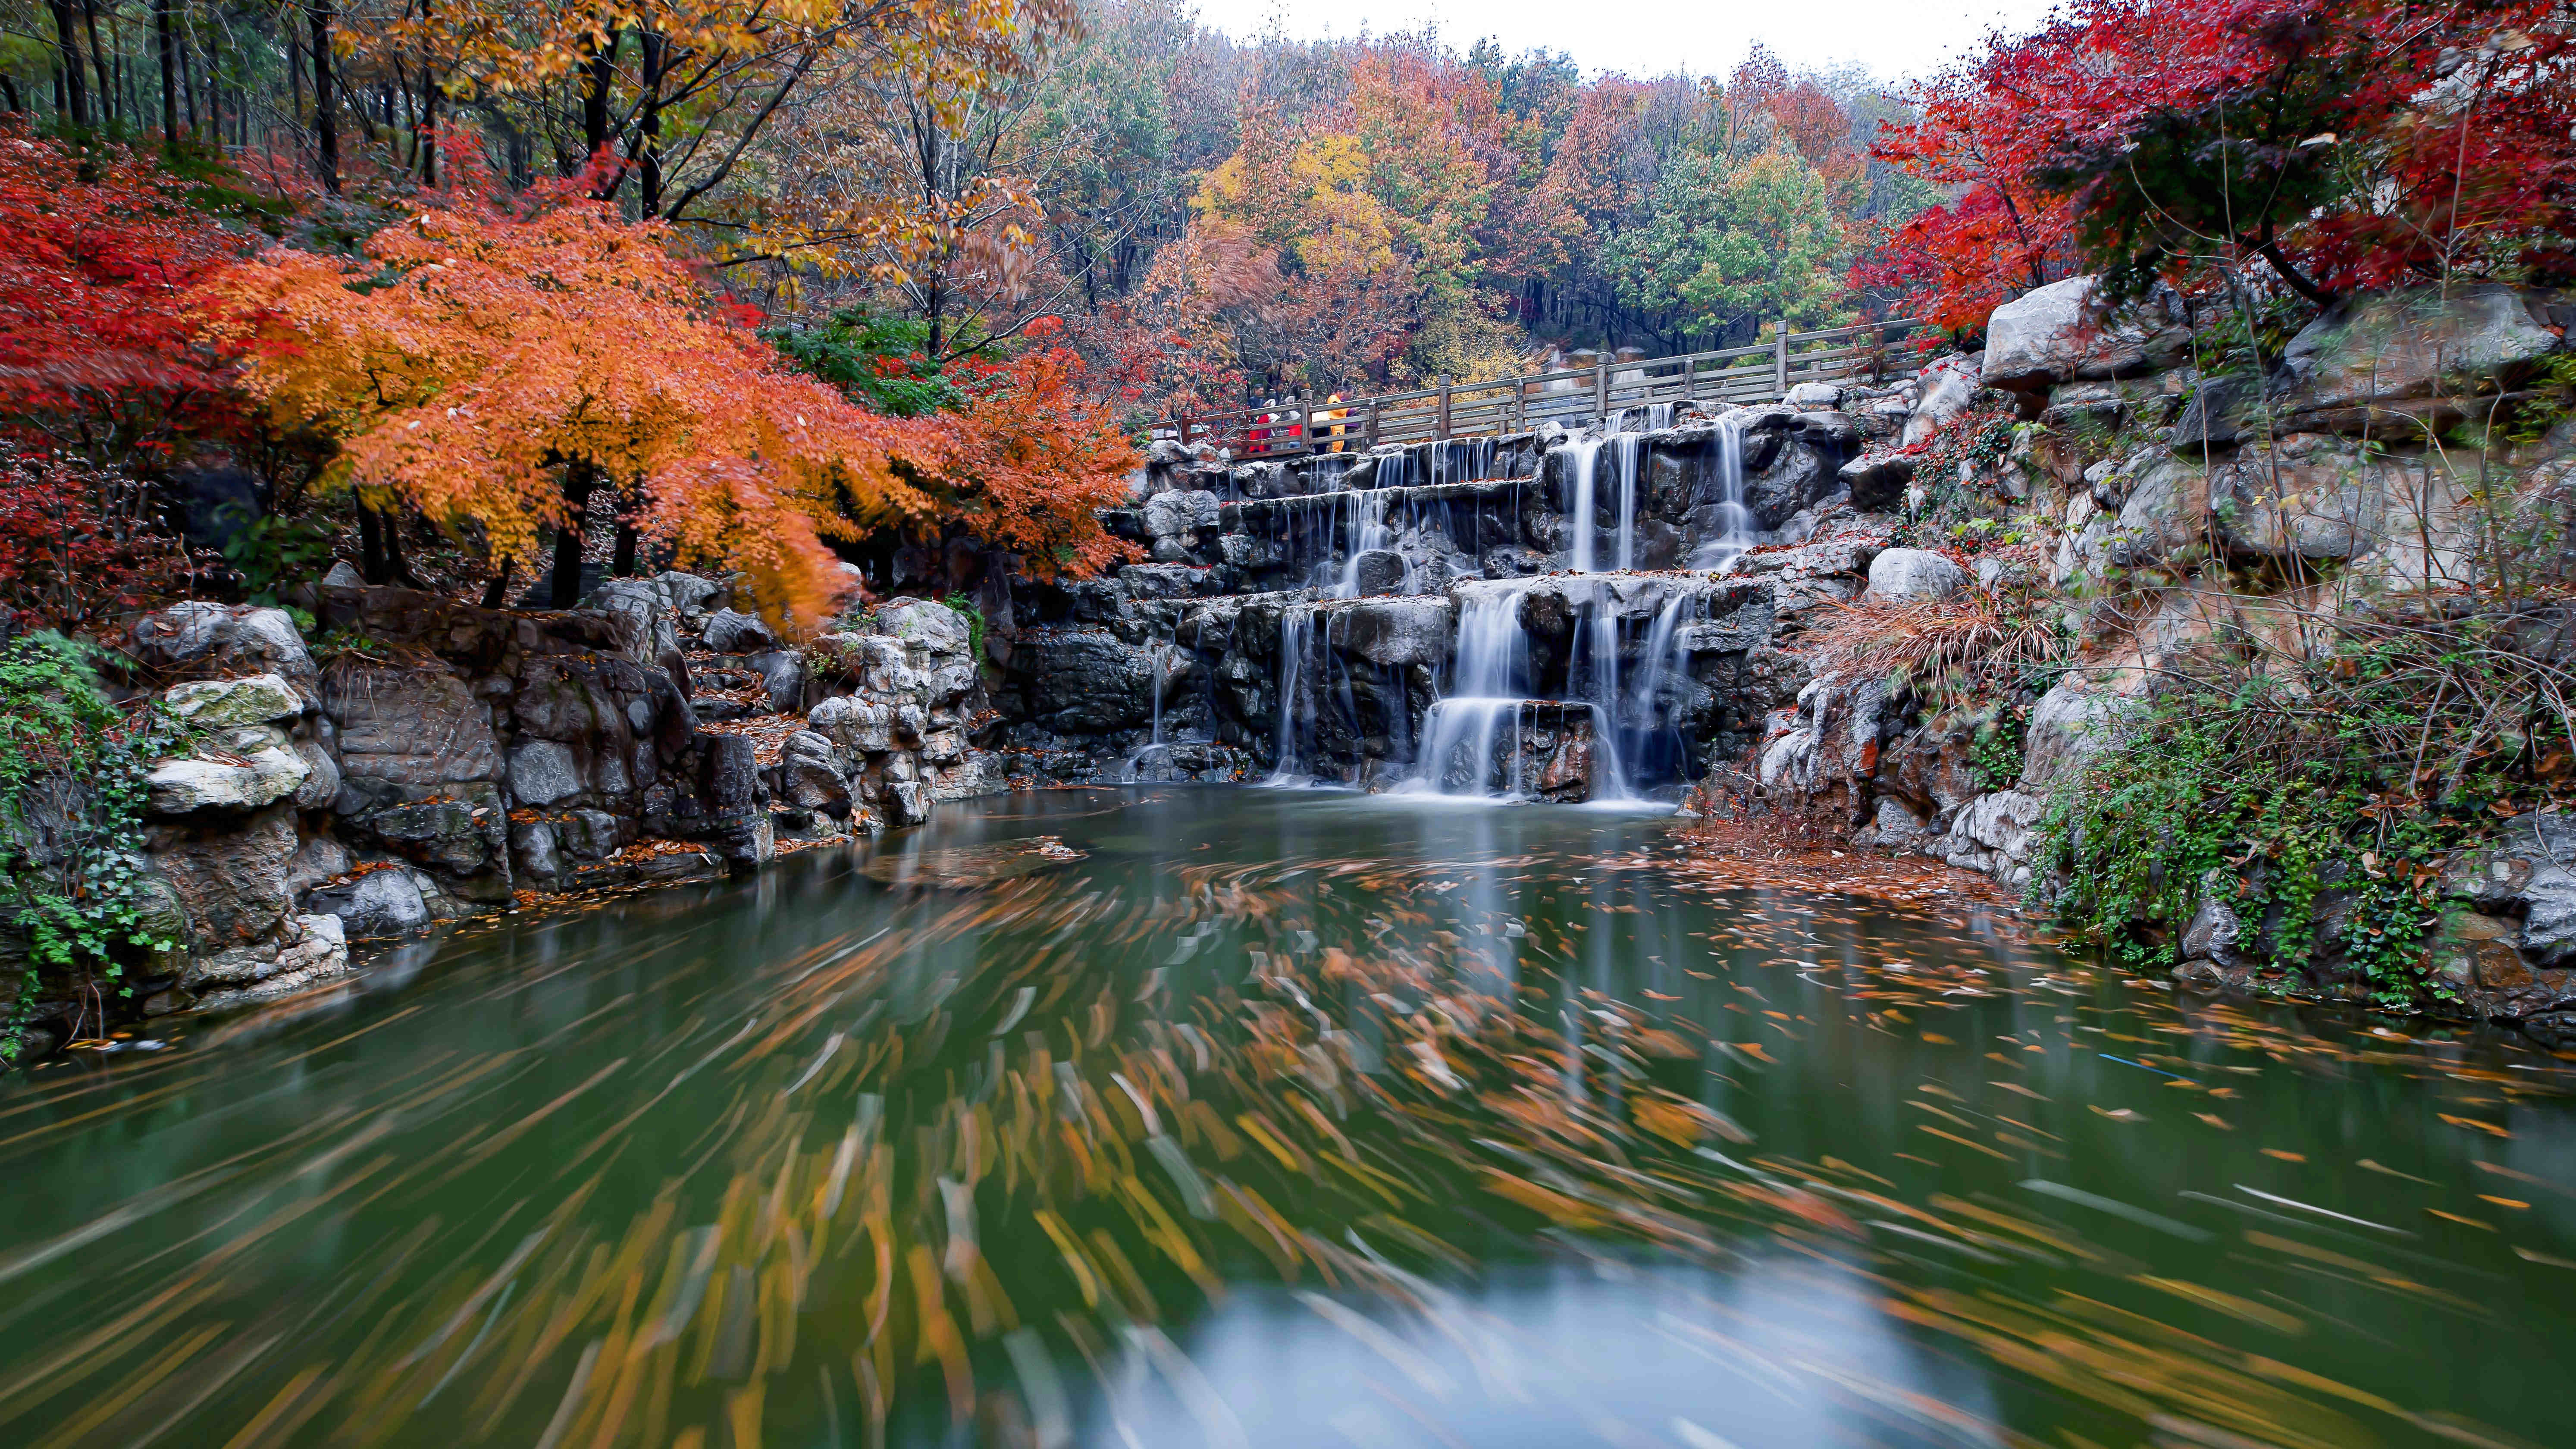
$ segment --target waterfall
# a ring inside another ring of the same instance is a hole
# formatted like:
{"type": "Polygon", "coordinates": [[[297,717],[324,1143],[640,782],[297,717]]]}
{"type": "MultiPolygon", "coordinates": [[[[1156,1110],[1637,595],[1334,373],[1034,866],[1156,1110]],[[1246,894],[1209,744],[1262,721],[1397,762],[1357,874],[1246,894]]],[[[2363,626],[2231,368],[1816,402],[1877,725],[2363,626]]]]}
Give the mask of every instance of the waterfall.
{"type": "Polygon", "coordinates": [[[1618,743],[1620,691],[1618,599],[1608,578],[1593,580],[1591,596],[1584,601],[1582,632],[1589,654],[1591,688],[1588,698],[1595,720],[1595,758],[1592,773],[1594,799],[1633,799],[1618,743]]]}
{"type": "Polygon", "coordinates": [[[1346,599],[1360,597],[1358,575],[1360,554],[1367,551],[1390,547],[1394,534],[1384,521],[1388,496],[1380,490],[1363,493],[1347,493],[1342,496],[1350,502],[1351,514],[1344,532],[1344,558],[1338,570],[1319,562],[1315,584],[1324,597],[1346,599]]]}
{"type": "MultiPolygon", "coordinates": [[[[1424,721],[1423,741],[1411,790],[1445,795],[1452,758],[1467,749],[1466,794],[1481,796],[1489,794],[1496,727],[1510,727],[1517,756],[1521,712],[1528,702],[1529,638],[1521,617],[1522,602],[1533,584],[1526,580],[1462,583],[1455,594],[1461,611],[1455,637],[1451,685],[1430,708],[1424,721]]],[[[1517,757],[1506,779],[1505,799],[1516,790],[1522,773],[1517,757]]]]}
{"type": "Polygon", "coordinates": [[[1576,573],[1600,572],[1597,516],[1600,456],[1606,448],[1612,454],[1618,490],[1618,528],[1613,543],[1614,567],[1623,570],[1634,568],[1637,477],[1642,439],[1635,433],[1618,433],[1602,439],[1590,439],[1574,445],[1575,474],[1569,520],[1570,527],[1569,566],[1576,573]]]}
{"type": "Polygon", "coordinates": [[[1715,420],[1719,457],[1717,518],[1722,530],[1718,537],[1704,541],[1691,558],[1692,568],[1724,572],[1753,545],[1753,519],[1744,501],[1742,413],[1729,413],[1715,420]]]}
{"type": "Polygon", "coordinates": [[[1275,730],[1275,768],[1267,783],[1281,786],[1307,783],[1297,753],[1296,707],[1316,605],[1309,603],[1289,605],[1282,615],[1280,626],[1280,684],[1275,730]]]}
{"type": "MultiPolygon", "coordinates": [[[[1126,758],[1121,769],[1122,783],[1138,783],[1140,769],[1147,755],[1166,747],[1163,739],[1162,702],[1167,654],[1165,645],[1159,642],[1149,644],[1149,694],[1151,702],[1151,723],[1148,741],[1141,745],[1126,758]]],[[[1175,622],[1173,648],[1177,648],[1178,626],[1175,622]]]]}

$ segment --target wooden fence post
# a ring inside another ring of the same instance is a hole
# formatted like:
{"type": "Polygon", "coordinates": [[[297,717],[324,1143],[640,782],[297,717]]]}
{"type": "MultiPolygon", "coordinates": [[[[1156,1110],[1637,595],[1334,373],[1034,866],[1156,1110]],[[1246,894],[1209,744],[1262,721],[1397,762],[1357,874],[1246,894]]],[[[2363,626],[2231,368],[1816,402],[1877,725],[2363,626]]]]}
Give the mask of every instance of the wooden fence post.
{"type": "Polygon", "coordinates": [[[1379,442],[1379,401],[1374,396],[1361,400],[1359,405],[1366,410],[1362,425],[1363,451],[1373,450],[1379,442]]]}
{"type": "Polygon", "coordinates": [[[1788,321],[1784,318],[1778,322],[1775,337],[1775,391],[1784,398],[1788,388],[1789,364],[1788,337],[1788,321]]]}
{"type": "Polygon", "coordinates": [[[1452,430],[1452,394],[1450,377],[1444,373],[1438,377],[1438,387],[1436,436],[1444,441],[1449,438],[1452,430]]]}
{"type": "Polygon", "coordinates": [[[1609,365],[1607,361],[1596,361],[1594,385],[1595,416],[1606,421],[1609,416],[1609,365]]]}

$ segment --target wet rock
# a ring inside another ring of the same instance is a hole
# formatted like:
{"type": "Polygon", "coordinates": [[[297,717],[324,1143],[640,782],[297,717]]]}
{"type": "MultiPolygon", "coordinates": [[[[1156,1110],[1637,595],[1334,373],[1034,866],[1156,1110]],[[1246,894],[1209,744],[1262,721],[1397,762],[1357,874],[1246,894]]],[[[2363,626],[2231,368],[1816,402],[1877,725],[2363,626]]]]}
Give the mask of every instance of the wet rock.
{"type": "Polygon", "coordinates": [[[1896,548],[1880,551],[1868,565],[1869,595],[1874,599],[1898,602],[1936,601],[1950,596],[1969,586],[1970,579],[1965,569],[1947,557],[1925,550],[1896,548]]]}
{"type": "Polygon", "coordinates": [[[2219,869],[2204,874],[2195,911],[2184,929],[2180,952],[2185,958],[2206,959],[2227,968],[2239,964],[2238,945],[2244,927],[2236,911],[2227,903],[2237,884],[2234,877],[2219,869]]]}
{"type": "Polygon", "coordinates": [[[202,956],[273,941],[293,911],[287,868],[299,845],[289,813],[281,807],[243,822],[154,828],[149,834],[147,856],[152,869],[170,884],[187,917],[189,949],[202,956]]]}
{"type": "Polygon", "coordinates": [[[1370,602],[1339,612],[1334,640],[1341,652],[1380,666],[1436,665],[1448,656],[1451,612],[1446,597],[1423,596],[1370,602]]]}
{"type": "Polygon", "coordinates": [[[507,774],[511,797],[520,804],[540,807],[549,806],[582,793],[585,787],[571,748],[559,741],[533,740],[516,746],[509,755],[507,774]]]}
{"type": "Polygon", "coordinates": [[[1354,576],[1359,594],[1367,598],[1401,593],[1405,585],[1407,569],[1403,555],[1393,550],[1375,549],[1362,551],[1354,560],[1354,576]]]}
{"type": "Polygon", "coordinates": [[[557,835],[552,821],[512,821],[509,835],[515,879],[533,881],[552,881],[563,874],[563,863],[558,852],[557,835]]]}
{"type": "Polygon", "coordinates": [[[429,906],[410,871],[397,867],[372,870],[349,883],[314,891],[306,898],[306,909],[334,917],[350,937],[379,937],[401,935],[429,925],[432,919],[429,906]]]}
{"type": "Polygon", "coordinates": [[[725,609],[714,613],[706,621],[702,630],[703,640],[709,651],[720,654],[747,654],[777,648],[778,640],[767,624],[755,615],[725,609]]]}
{"type": "Polygon", "coordinates": [[[884,812],[889,825],[897,827],[916,825],[927,822],[932,806],[932,799],[926,786],[916,780],[889,782],[883,793],[884,812]]]}
{"type": "Polygon", "coordinates": [[[553,823],[557,848],[574,859],[586,861],[602,860],[614,855],[633,839],[634,828],[631,823],[607,812],[591,809],[574,809],[553,823]]]}

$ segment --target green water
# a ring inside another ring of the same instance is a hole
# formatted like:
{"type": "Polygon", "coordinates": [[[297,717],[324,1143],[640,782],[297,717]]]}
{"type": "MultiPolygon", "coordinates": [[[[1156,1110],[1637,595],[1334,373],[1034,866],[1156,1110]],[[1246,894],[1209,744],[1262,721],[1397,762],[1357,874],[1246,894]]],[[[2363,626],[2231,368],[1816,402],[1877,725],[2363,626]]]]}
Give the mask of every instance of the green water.
{"type": "Polygon", "coordinates": [[[2391,1445],[2567,1443],[2576,1293],[2576,1130],[2565,1063],[2510,1040],[2185,998],[2028,944],[1968,898],[1925,889],[1911,905],[1748,882],[1745,865],[1690,863],[1669,820],[1551,808],[1440,807],[1320,793],[1208,790],[1053,792],[945,807],[934,825],[858,850],[809,852],[760,877],[529,915],[383,951],[353,987],[0,1082],[0,1442],[18,1445],[1662,1445],[2391,1445]]]}

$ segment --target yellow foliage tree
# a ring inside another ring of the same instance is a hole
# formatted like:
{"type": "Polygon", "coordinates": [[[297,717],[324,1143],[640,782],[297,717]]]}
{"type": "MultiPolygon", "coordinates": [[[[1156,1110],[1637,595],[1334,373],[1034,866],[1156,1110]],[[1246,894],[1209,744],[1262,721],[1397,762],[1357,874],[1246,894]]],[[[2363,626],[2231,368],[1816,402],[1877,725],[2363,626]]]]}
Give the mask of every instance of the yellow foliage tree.
{"type": "Polygon", "coordinates": [[[357,263],[279,249],[217,275],[200,296],[211,332],[248,355],[245,385],[281,424],[314,427],[342,442],[327,481],[355,487],[372,507],[399,500],[444,526],[479,525],[495,557],[534,568],[541,528],[557,529],[552,598],[568,603],[579,586],[581,520],[594,488],[616,488],[642,537],[669,545],[683,562],[743,569],[772,615],[810,620],[830,610],[845,578],[821,539],[917,520],[934,504],[890,467],[889,453],[933,446],[910,435],[921,425],[864,412],[827,385],[791,371],[670,252],[661,223],[625,224],[602,205],[548,198],[512,213],[463,193],[377,233],[357,263]]]}

